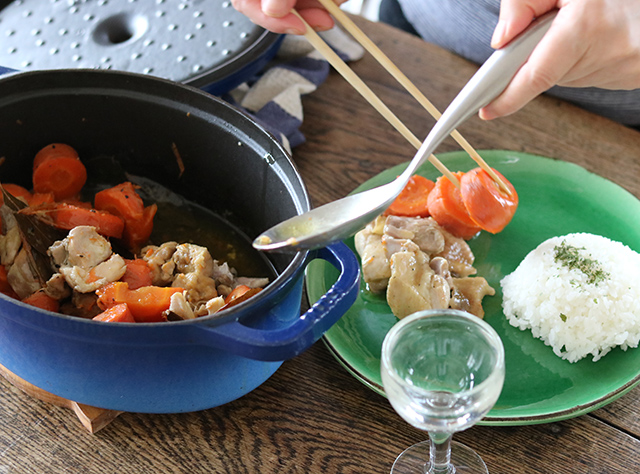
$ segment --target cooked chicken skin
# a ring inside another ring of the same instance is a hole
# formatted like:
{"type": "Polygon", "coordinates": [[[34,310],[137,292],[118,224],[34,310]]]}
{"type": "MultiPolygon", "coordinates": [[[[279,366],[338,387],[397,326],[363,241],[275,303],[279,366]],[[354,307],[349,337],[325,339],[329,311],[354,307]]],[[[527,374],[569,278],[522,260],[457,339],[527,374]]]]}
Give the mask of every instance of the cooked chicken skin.
{"type": "Polygon", "coordinates": [[[386,292],[387,303],[394,314],[400,319],[419,310],[452,308],[460,309],[483,318],[482,298],[496,293],[483,277],[468,277],[476,273],[473,263],[475,258],[467,242],[442,229],[433,218],[413,218],[394,216],[381,216],[355,235],[355,246],[361,257],[363,278],[372,292],[381,293],[386,292]]]}
{"type": "Polygon", "coordinates": [[[386,297],[391,310],[399,319],[420,310],[431,309],[442,309],[448,307],[450,296],[450,288],[445,279],[435,273],[429,265],[429,256],[417,247],[412,250],[409,246],[405,251],[395,252],[391,258],[391,277],[388,285],[386,297]]]}
{"type": "Polygon", "coordinates": [[[58,268],[58,272],[63,275],[68,285],[75,291],[82,293],[92,292],[107,284],[118,280],[124,275],[126,268],[124,259],[117,254],[113,254],[108,240],[96,232],[95,228],[90,226],[78,226],[71,230],[66,238],[53,244],[49,249],[49,254],[58,268]]]}
{"type": "Polygon", "coordinates": [[[218,296],[216,288],[216,283],[213,277],[214,262],[207,248],[192,244],[181,244],[176,247],[173,259],[176,264],[176,274],[171,286],[176,287],[184,288],[187,301],[192,304],[196,304],[207,301],[218,296]]]}
{"type": "Polygon", "coordinates": [[[377,293],[381,293],[386,290],[391,273],[390,263],[386,248],[382,241],[385,217],[379,217],[364,229],[355,235],[355,246],[357,251],[361,257],[363,278],[372,292],[377,293]]]}
{"type": "Polygon", "coordinates": [[[175,263],[172,258],[178,244],[172,241],[158,246],[148,246],[142,249],[142,257],[148,264],[152,270],[152,281],[155,286],[165,286],[171,283],[175,267],[175,263]]]}
{"type": "Polygon", "coordinates": [[[481,318],[484,318],[484,310],[482,306],[483,297],[488,295],[492,296],[495,295],[495,291],[487,282],[483,277],[466,277],[464,278],[454,278],[453,289],[450,306],[451,308],[469,312],[481,318]]]}

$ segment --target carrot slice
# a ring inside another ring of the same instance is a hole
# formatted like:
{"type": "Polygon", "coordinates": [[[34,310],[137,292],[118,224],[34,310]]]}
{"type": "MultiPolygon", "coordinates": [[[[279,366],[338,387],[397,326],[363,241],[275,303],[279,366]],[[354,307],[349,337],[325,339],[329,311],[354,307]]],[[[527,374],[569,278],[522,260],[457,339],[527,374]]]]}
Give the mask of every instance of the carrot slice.
{"type": "Polygon", "coordinates": [[[129,182],[125,182],[111,188],[98,192],[94,199],[94,205],[96,209],[104,210],[120,217],[124,220],[125,224],[123,235],[123,239],[126,246],[135,253],[139,252],[140,247],[148,241],[153,230],[153,220],[157,211],[157,205],[153,204],[145,208],[143,201],[137,193],[133,184],[129,182]]]}
{"type": "Polygon", "coordinates": [[[116,186],[104,190],[97,193],[94,198],[94,208],[106,211],[119,216],[125,220],[134,220],[141,219],[144,211],[144,204],[131,182],[125,182],[116,186]]]}
{"type": "Polygon", "coordinates": [[[152,286],[153,282],[152,275],[152,270],[144,259],[134,259],[130,260],[125,260],[126,270],[124,276],[119,280],[128,283],[129,289],[134,290],[146,286],[152,286]]]}
{"type": "MultiPolygon", "coordinates": [[[[465,239],[469,239],[478,233],[481,229],[471,218],[465,206],[460,192],[447,177],[442,176],[437,179],[434,189],[428,194],[428,209],[430,214],[436,221],[441,226],[455,236],[465,239]]],[[[465,174],[457,171],[454,175],[459,179],[465,174]]]]}
{"type": "MultiPolygon", "coordinates": [[[[32,196],[31,192],[25,188],[19,185],[11,183],[2,184],[3,189],[8,193],[17,198],[21,198],[28,203],[32,196]]],[[[2,193],[0,193],[0,204],[4,203],[4,199],[2,193]]]]}
{"type": "Polygon", "coordinates": [[[225,299],[225,304],[221,307],[219,311],[229,308],[243,302],[260,292],[263,288],[251,288],[246,285],[240,285],[235,288],[232,291],[225,299]]]}
{"type": "Polygon", "coordinates": [[[95,227],[97,232],[107,237],[121,238],[124,227],[124,221],[118,217],[103,211],[76,206],[64,203],[54,203],[52,204],[45,204],[36,208],[26,208],[20,212],[31,214],[38,215],[47,220],[54,226],[64,230],[70,230],[77,226],[87,225],[95,227]]]}
{"type": "Polygon", "coordinates": [[[33,306],[50,311],[55,312],[59,312],[59,302],[42,291],[38,291],[23,299],[22,302],[26,303],[33,306]]]}
{"type": "Polygon", "coordinates": [[[55,198],[54,194],[49,192],[50,193],[34,193],[28,201],[29,206],[35,207],[40,205],[47,204],[51,204],[55,202],[55,198]]]}
{"type": "Polygon", "coordinates": [[[83,225],[87,225],[95,227],[97,232],[108,237],[121,238],[124,227],[124,222],[118,217],[106,212],[74,206],[66,204],[57,204],[53,216],[54,225],[59,228],[70,230],[77,226],[83,225]]]}
{"type": "Polygon", "coordinates": [[[8,280],[8,275],[6,267],[0,263],[0,293],[3,293],[8,296],[16,299],[20,299],[16,293],[11,286],[8,280]]]}
{"type": "Polygon", "coordinates": [[[125,303],[121,303],[113,306],[101,313],[92,318],[92,319],[96,321],[111,322],[121,322],[134,323],[136,322],[127,304],[125,303]]]}
{"type": "Polygon", "coordinates": [[[78,159],[66,156],[50,158],[41,163],[34,171],[32,176],[34,192],[41,193],[53,192],[56,201],[58,201],[76,196],[80,192],[86,181],[87,175],[86,169],[83,163],[78,159]]]}
{"type": "Polygon", "coordinates": [[[87,209],[93,209],[92,203],[88,202],[79,200],[79,199],[70,198],[68,199],[63,199],[61,202],[65,204],[69,204],[70,205],[87,209]]]}
{"type": "Polygon", "coordinates": [[[162,313],[170,307],[171,296],[176,293],[184,291],[182,288],[149,286],[143,287],[133,290],[129,289],[128,284],[124,282],[119,281],[111,283],[100,288],[96,292],[98,299],[98,305],[101,309],[105,310],[115,305],[123,303],[127,304],[136,322],[158,322],[166,320],[162,313]]]}
{"type": "Polygon", "coordinates": [[[461,196],[472,220],[483,229],[494,234],[503,230],[512,219],[518,206],[518,196],[512,184],[498,172],[494,170],[497,175],[507,186],[511,192],[511,196],[502,190],[493,180],[488,173],[480,168],[475,168],[461,176],[461,196]]]}
{"type": "Polygon", "coordinates": [[[36,153],[33,164],[33,171],[42,163],[50,158],[65,157],[69,157],[79,159],[79,155],[75,149],[69,145],[61,143],[53,143],[44,147],[36,153]]]}
{"type": "Polygon", "coordinates": [[[429,217],[428,202],[428,196],[435,186],[434,182],[424,177],[417,175],[413,175],[403,190],[383,214],[410,217],[429,217]]]}
{"type": "Polygon", "coordinates": [[[144,209],[143,217],[139,220],[135,221],[126,221],[123,236],[123,240],[130,250],[131,249],[134,254],[138,253],[141,247],[149,241],[153,228],[153,222],[155,215],[157,212],[157,204],[152,204],[144,209]]]}

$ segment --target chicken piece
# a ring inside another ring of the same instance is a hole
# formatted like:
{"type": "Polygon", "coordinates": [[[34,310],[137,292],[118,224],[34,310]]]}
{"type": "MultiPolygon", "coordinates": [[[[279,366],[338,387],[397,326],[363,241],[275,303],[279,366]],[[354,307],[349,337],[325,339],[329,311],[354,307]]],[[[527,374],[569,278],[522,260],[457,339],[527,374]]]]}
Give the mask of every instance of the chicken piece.
{"type": "Polygon", "coordinates": [[[98,306],[97,302],[98,296],[94,293],[85,293],[73,292],[70,302],[63,303],[60,308],[60,312],[64,314],[90,319],[101,313],[102,309],[98,306]]]}
{"type": "Polygon", "coordinates": [[[445,246],[445,239],[440,227],[434,219],[430,218],[417,218],[394,216],[388,216],[384,228],[384,234],[399,239],[406,239],[411,240],[424,252],[430,255],[438,254],[444,250],[445,246]]]}
{"type": "Polygon", "coordinates": [[[172,257],[175,252],[178,245],[177,242],[164,242],[160,247],[152,245],[142,248],[142,257],[148,264],[152,271],[152,283],[156,286],[167,286],[172,282],[175,269],[175,263],[172,257]]]}
{"type": "Polygon", "coordinates": [[[89,293],[109,283],[119,280],[125,274],[126,266],[123,258],[117,254],[113,254],[108,240],[96,232],[95,228],[91,226],[78,226],[71,230],[66,238],[53,244],[48,251],[54,262],[59,267],[58,272],[63,275],[68,285],[75,291],[82,293],[89,293]]]}
{"type": "Polygon", "coordinates": [[[453,282],[451,302],[450,304],[451,308],[469,312],[480,318],[484,318],[484,310],[482,306],[482,299],[487,295],[491,296],[495,295],[495,291],[488,283],[484,277],[465,277],[463,278],[454,278],[453,282]]]}
{"type": "Polygon", "coordinates": [[[475,258],[467,242],[460,238],[454,236],[442,228],[442,233],[444,237],[445,243],[443,251],[436,255],[446,259],[449,263],[449,270],[454,277],[466,277],[475,274],[476,270],[473,266],[475,258]]]}
{"type": "Polygon", "coordinates": [[[213,314],[219,311],[225,304],[225,300],[221,297],[217,297],[210,300],[206,303],[206,307],[208,315],[209,314],[213,314]]]}
{"type": "Polygon", "coordinates": [[[444,279],[448,283],[450,287],[453,285],[453,280],[449,268],[449,262],[445,258],[441,257],[434,257],[429,263],[430,266],[435,273],[444,279]]]}
{"type": "Polygon", "coordinates": [[[223,286],[228,287],[231,289],[235,286],[236,276],[232,270],[229,266],[227,262],[220,264],[215,259],[214,261],[212,276],[216,283],[216,286],[223,286]]]}
{"type": "Polygon", "coordinates": [[[27,251],[23,248],[18,253],[7,273],[8,282],[20,299],[23,299],[39,290],[41,288],[41,284],[38,278],[32,272],[27,251]]]}
{"type": "Polygon", "coordinates": [[[171,286],[185,288],[186,300],[192,305],[209,300],[217,296],[216,283],[212,276],[214,267],[214,262],[207,248],[192,244],[180,244],[176,248],[173,258],[176,265],[176,271],[181,272],[176,274],[171,286]]]}
{"type": "Polygon", "coordinates": [[[263,277],[238,277],[235,282],[236,286],[243,285],[247,286],[250,288],[265,288],[269,282],[269,278],[263,277]]]}
{"type": "Polygon", "coordinates": [[[170,303],[169,312],[174,314],[178,316],[181,320],[193,319],[196,317],[191,306],[187,301],[183,293],[176,293],[171,296],[170,303]]]}
{"type": "Polygon", "coordinates": [[[421,249],[412,241],[408,239],[404,239],[392,237],[388,235],[384,234],[381,239],[382,244],[385,249],[387,258],[390,261],[391,258],[395,253],[409,251],[415,252],[421,249]]]}
{"type": "Polygon", "coordinates": [[[95,228],[91,226],[78,226],[70,230],[65,240],[55,242],[51,247],[49,254],[52,256],[56,265],[77,266],[87,269],[92,268],[108,259],[112,253],[111,245],[106,239],[96,232],[95,228]]]}
{"type": "Polygon", "coordinates": [[[71,295],[71,291],[70,287],[66,283],[66,281],[63,275],[59,273],[54,273],[51,277],[46,283],[44,287],[44,292],[49,296],[59,301],[67,298],[71,295]]]}
{"type": "Polygon", "coordinates": [[[399,318],[403,318],[417,311],[429,309],[443,309],[449,306],[450,288],[445,278],[436,274],[429,265],[429,256],[417,248],[416,251],[405,251],[395,253],[391,258],[391,274],[387,290],[387,301],[394,315],[399,318]]]}
{"type": "Polygon", "coordinates": [[[5,234],[0,236],[0,263],[6,267],[12,265],[22,245],[22,242],[19,229],[17,225],[12,226],[14,227],[9,228],[5,234]]]}
{"type": "Polygon", "coordinates": [[[362,276],[370,291],[374,293],[383,293],[387,287],[388,282],[391,275],[390,264],[386,248],[382,241],[384,218],[379,217],[355,235],[354,240],[356,249],[361,258],[362,265],[362,276]]]}
{"type": "Polygon", "coordinates": [[[225,299],[222,295],[209,300],[205,303],[202,303],[197,306],[194,312],[197,317],[209,315],[214,314],[220,310],[225,304],[225,299]]]}

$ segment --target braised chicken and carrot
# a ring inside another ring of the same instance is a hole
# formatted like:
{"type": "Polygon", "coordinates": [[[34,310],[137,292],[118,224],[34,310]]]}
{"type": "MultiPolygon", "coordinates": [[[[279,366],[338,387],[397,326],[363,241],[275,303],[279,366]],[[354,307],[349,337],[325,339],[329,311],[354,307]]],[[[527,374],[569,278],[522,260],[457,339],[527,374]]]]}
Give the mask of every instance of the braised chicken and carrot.
{"type": "Polygon", "coordinates": [[[155,322],[190,319],[213,314],[246,300],[257,293],[269,283],[269,277],[242,277],[228,262],[214,258],[206,246],[173,240],[155,243],[150,241],[159,210],[157,202],[146,204],[140,195],[141,187],[127,180],[98,191],[91,200],[82,199],[81,194],[87,180],[87,169],[74,149],[68,145],[55,143],[43,148],[34,157],[32,191],[16,184],[2,183],[2,234],[0,238],[0,292],[34,306],[60,313],[102,321],[119,322],[155,322]]]}
{"type": "MultiPolygon", "coordinates": [[[[497,234],[509,223],[515,212],[518,202],[517,194],[510,184],[510,193],[503,192],[486,172],[478,168],[465,173],[454,173],[461,183],[461,189],[457,189],[444,175],[434,182],[418,175],[412,177],[402,192],[385,213],[355,235],[355,247],[361,258],[363,278],[369,291],[386,295],[387,302],[395,317],[402,318],[419,310],[452,308],[469,312],[479,317],[484,317],[482,302],[484,297],[496,293],[483,276],[475,276],[477,272],[473,265],[475,258],[467,242],[482,230],[497,234]]],[[[503,181],[509,183],[503,176],[499,175],[503,181]]]]}

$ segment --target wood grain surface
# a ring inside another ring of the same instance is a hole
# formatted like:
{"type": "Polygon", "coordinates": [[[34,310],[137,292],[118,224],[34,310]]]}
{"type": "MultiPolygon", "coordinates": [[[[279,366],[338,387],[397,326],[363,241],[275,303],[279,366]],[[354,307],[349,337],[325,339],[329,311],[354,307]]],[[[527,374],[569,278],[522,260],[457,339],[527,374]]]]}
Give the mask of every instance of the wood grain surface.
{"type": "MultiPolygon", "coordinates": [[[[0,473],[112,473],[125,474],[158,473],[223,474],[266,473],[387,473],[398,453],[427,435],[402,421],[384,397],[374,393],[346,372],[320,341],[303,354],[283,364],[271,379],[245,397],[220,407],[196,413],[161,415],[124,413],[96,434],[88,433],[69,409],[34,399],[0,378],[0,473]]],[[[474,427],[454,437],[473,448],[484,458],[492,474],[631,474],[640,471],[640,390],[636,389],[609,405],[590,414],[562,422],[516,427],[474,427]]],[[[415,150],[346,84],[334,71],[319,89],[303,99],[305,117],[302,129],[308,140],[293,151],[294,159],[308,187],[314,206],[342,197],[373,175],[411,158],[415,150]]],[[[512,149],[574,162],[623,186],[636,196],[640,196],[640,134],[553,98],[541,97],[511,117],[487,123],[474,118],[458,129],[476,149],[512,149]]],[[[442,111],[478,67],[464,60],[392,28],[357,19],[363,29],[442,111]]],[[[367,56],[351,66],[419,137],[424,137],[435,121],[371,58],[367,56]]],[[[439,153],[460,148],[450,139],[438,148],[439,153]]]]}

